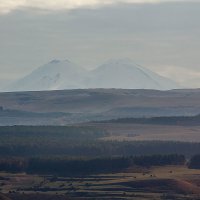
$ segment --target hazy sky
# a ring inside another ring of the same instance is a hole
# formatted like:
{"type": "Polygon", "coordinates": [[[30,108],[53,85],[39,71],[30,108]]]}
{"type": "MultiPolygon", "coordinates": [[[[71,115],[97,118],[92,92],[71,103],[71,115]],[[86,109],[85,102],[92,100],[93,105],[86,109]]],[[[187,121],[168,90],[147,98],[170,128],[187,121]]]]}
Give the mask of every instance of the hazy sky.
{"type": "Polygon", "coordinates": [[[158,73],[171,78],[190,87],[200,87],[200,67],[199,63],[200,57],[200,0],[193,1],[175,0],[68,0],[0,0],[0,83],[5,84],[11,81],[19,78],[25,75],[41,65],[46,63],[53,59],[69,59],[78,64],[86,68],[93,68],[102,63],[107,59],[129,57],[137,63],[153,70],[158,73]]]}

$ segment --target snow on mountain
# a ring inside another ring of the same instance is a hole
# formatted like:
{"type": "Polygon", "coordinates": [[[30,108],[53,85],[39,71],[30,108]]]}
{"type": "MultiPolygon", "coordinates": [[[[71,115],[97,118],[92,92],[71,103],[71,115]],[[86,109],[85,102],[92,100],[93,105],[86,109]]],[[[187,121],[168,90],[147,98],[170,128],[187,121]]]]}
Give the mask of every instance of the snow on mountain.
{"type": "Polygon", "coordinates": [[[174,82],[173,81],[159,75],[143,67],[133,63],[130,59],[121,59],[117,60],[111,60],[100,66],[96,69],[92,71],[92,77],[87,83],[88,87],[99,88],[116,88],[137,89],[151,89],[166,90],[171,89],[178,88],[178,85],[174,82]]]}
{"type": "Polygon", "coordinates": [[[38,68],[30,74],[23,78],[15,82],[5,89],[4,91],[31,91],[54,90],[70,89],[101,88],[111,88],[134,89],[152,89],[165,90],[178,88],[178,85],[174,82],[155,73],[141,66],[134,64],[131,60],[127,59],[121,59],[117,60],[111,60],[100,66],[97,69],[89,71],[82,68],[73,63],[68,60],[61,61],[59,60],[54,60],[47,64],[38,68]]]}
{"type": "Polygon", "coordinates": [[[61,61],[59,60],[54,60],[49,63],[45,65],[40,67],[34,71],[29,75],[28,75],[14,83],[5,89],[7,91],[30,91],[55,90],[68,89],[72,89],[81,88],[81,82],[85,79],[87,75],[87,71],[73,63],[68,60],[61,61]]]}

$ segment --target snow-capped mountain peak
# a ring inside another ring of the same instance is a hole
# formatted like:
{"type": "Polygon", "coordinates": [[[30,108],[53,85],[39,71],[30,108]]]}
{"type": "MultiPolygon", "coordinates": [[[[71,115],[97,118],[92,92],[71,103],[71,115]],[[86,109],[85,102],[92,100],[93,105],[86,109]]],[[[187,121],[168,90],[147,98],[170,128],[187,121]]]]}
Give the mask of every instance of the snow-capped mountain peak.
{"type": "Polygon", "coordinates": [[[178,85],[174,82],[151,71],[141,66],[134,63],[131,59],[124,58],[122,59],[113,59],[108,61],[94,70],[93,71],[93,77],[89,84],[90,85],[94,86],[92,87],[103,88],[116,88],[137,89],[151,89],[166,90],[176,88],[178,88],[178,85]]]}
{"type": "Polygon", "coordinates": [[[111,88],[134,89],[151,89],[166,90],[170,89],[179,88],[179,86],[174,82],[155,73],[148,69],[136,64],[128,58],[124,58],[122,59],[113,59],[106,62],[102,65],[91,71],[85,69],[73,63],[69,60],[58,60],[56,59],[38,68],[28,75],[12,84],[4,90],[9,91],[28,91],[51,90],[71,89],[96,88],[111,88]]]}
{"type": "Polygon", "coordinates": [[[52,61],[40,67],[35,70],[30,74],[10,85],[6,90],[9,91],[29,91],[48,90],[52,90],[69,89],[79,88],[81,84],[81,83],[87,74],[87,71],[68,60],[60,61],[62,60],[52,60],[52,61]]]}

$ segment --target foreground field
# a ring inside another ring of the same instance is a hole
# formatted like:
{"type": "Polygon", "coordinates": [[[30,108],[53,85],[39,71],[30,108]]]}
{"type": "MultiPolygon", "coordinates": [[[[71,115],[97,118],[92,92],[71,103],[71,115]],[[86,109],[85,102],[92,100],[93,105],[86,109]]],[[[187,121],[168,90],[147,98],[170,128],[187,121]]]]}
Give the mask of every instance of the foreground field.
{"type": "Polygon", "coordinates": [[[71,199],[134,199],[142,200],[149,199],[157,200],[162,199],[200,199],[200,170],[193,170],[183,166],[167,166],[165,167],[156,167],[148,169],[140,168],[129,169],[121,173],[105,174],[80,177],[61,177],[43,176],[20,174],[10,174],[0,173],[1,181],[0,180],[1,192],[3,193],[11,199],[15,200],[38,199],[61,199],[59,200],[71,199]]]}

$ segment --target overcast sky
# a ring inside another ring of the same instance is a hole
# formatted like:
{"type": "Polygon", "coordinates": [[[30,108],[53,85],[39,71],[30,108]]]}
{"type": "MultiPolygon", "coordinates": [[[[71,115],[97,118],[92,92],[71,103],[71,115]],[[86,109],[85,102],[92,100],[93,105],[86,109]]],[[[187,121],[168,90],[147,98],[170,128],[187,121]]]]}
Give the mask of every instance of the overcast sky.
{"type": "Polygon", "coordinates": [[[180,83],[188,87],[200,87],[200,67],[199,63],[200,57],[200,0],[192,1],[174,0],[85,0],[0,0],[0,83],[4,84],[24,76],[41,65],[46,63],[53,59],[68,59],[86,68],[93,68],[102,63],[107,59],[128,57],[137,63],[146,67],[160,74],[175,80],[180,83]]]}

